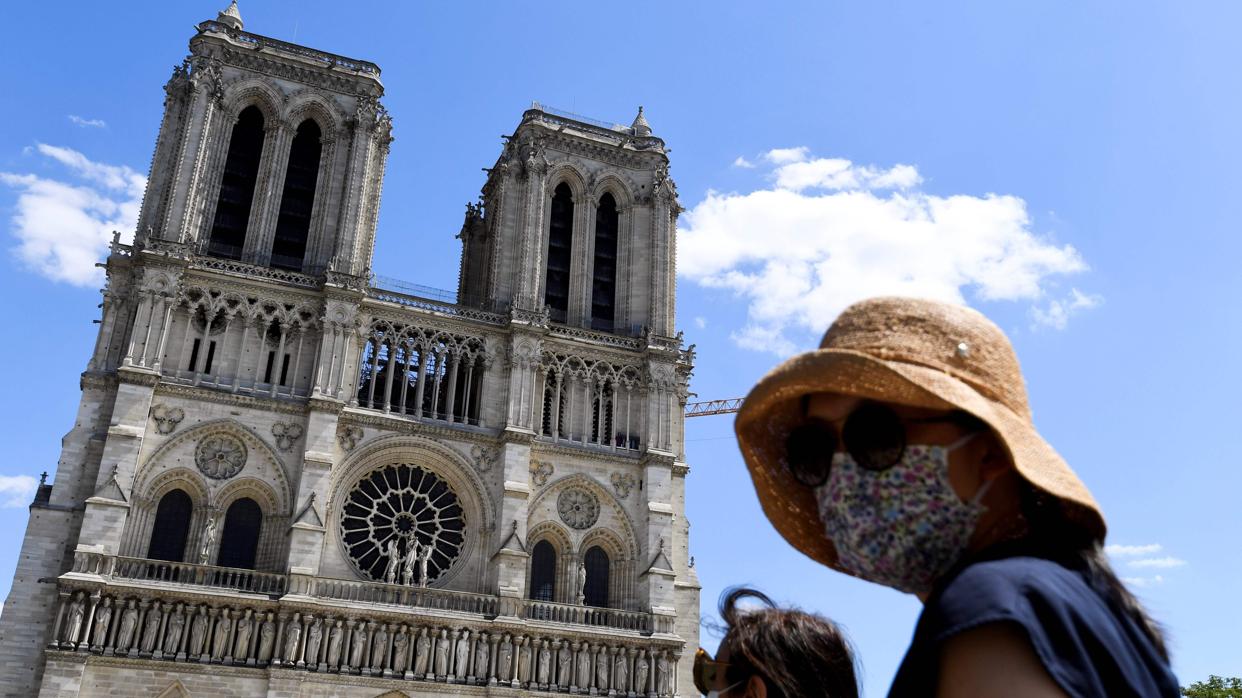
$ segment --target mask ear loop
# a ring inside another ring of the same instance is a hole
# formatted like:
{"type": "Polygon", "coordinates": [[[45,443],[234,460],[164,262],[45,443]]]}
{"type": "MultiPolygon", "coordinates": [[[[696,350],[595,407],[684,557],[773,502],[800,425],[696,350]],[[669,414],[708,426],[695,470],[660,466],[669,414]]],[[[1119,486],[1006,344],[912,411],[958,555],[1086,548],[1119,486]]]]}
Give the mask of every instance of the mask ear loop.
{"type": "MultiPolygon", "coordinates": [[[[980,506],[983,498],[997,480],[995,477],[984,482],[969,502],[973,505],[980,506]]],[[[973,432],[962,437],[945,447],[946,451],[946,455],[958,449],[979,435],[980,432],[973,432]]]]}

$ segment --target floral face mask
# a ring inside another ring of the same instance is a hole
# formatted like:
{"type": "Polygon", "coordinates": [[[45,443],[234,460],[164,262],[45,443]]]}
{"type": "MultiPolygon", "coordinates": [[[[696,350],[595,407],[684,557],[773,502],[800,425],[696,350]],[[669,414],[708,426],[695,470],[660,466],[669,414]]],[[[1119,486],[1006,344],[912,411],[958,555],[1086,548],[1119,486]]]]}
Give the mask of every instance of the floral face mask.
{"type": "Polygon", "coordinates": [[[909,593],[926,593],[961,557],[985,507],[979,503],[993,481],[984,484],[970,502],[962,502],[948,482],[948,455],[974,437],[972,433],[948,446],[908,445],[900,462],[880,472],[862,469],[847,452],[835,454],[828,480],[816,490],[821,521],[837,552],[840,566],[858,577],[909,593]]]}

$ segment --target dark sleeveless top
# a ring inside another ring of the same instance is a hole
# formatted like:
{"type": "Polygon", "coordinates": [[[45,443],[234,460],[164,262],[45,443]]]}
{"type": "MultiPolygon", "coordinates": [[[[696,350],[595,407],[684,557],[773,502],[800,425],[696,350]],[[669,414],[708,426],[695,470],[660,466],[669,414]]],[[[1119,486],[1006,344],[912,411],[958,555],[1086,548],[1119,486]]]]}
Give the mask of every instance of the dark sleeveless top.
{"type": "Polygon", "coordinates": [[[916,627],[913,640],[890,689],[889,698],[934,695],[938,683],[940,651],[945,641],[954,635],[987,623],[1004,622],[1020,626],[1026,633],[1040,662],[1059,687],[1071,697],[1179,696],[1179,686],[1167,662],[1134,620],[1119,611],[1089,584],[1084,574],[1049,560],[1032,557],[1011,557],[971,564],[929,598],[916,627]]]}

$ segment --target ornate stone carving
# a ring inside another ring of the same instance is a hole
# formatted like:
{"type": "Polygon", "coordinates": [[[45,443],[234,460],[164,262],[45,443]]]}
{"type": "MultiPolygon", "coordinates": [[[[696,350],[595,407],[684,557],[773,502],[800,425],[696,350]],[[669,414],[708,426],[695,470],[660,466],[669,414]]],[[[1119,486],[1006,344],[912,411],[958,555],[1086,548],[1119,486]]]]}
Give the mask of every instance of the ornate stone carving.
{"type": "Polygon", "coordinates": [[[157,433],[164,435],[171,434],[185,417],[184,411],[178,407],[169,407],[162,403],[152,406],[152,417],[156,424],[157,433]]]}
{"type": "Polygon", "coordinates": [[[623,499],[627,498],[630,492],[636,484],[636,480],[632,474],[626,473],[614,472],[611,476],[611,482],[619,498],[623,499]]]}
{"type": "Polygon", "coordinates": [[[350,560],[361,575],[374,580],[396,582],[404,558],[417,546],[420,550],[420,584],[424,585],[450,568],[460,555],[464,545],[464,513],[456,493],[437,475],[417,465],[398,463],[378,468],[363,476],[353,487],[346,500],[340,520],[340,533],[350,560]]]}
{"type": "Polygon", "coordinates": [[[498,453],[496,449],[479,445],[475,445],[470,448],[470,457],[476,470],[482,474],[490,470],[497,457],[498,453]]]}
{"type": "Polygon", "coordinates": [[[195,462],[200,471],[205,475],[214,479],[227,479],[236,475],[245,465],[247,458],[247,449],[241,440],[229,434],[216,433],[208,436],[200,441],[195,451],[195,462]]]}
{"type": "Polygon", "coordinates": [[[351,425],[342,427],[338,435],[338,442],[345,451],[351,451],[364,437],[364,431],[361,427],[351,425]]]}
{"type": "Polygon", "coordinates": [[[302,435],[304,430],[302,426],[295,423],[277,422],[272,425],[271,433],[275,437],[277,448],[283,452],[289,452],[297,441],[302,435]]]}
{"type": "Polygon", "coordinates": [[[589,528],[595,524],[599,517],[600,510],[598,498],[591,492],[585,488],[573,486],[565,488],[558,497],[557,506],[560,519],[572,528],[581,530],[589,528]]]}
{"type": "Polygon", "coordinates": [[[555,470],[551,464],[543,462],[532,462],[530,469],[532,482],[537,486],[542,486],[546,484],[549,478],[555,470]]]}

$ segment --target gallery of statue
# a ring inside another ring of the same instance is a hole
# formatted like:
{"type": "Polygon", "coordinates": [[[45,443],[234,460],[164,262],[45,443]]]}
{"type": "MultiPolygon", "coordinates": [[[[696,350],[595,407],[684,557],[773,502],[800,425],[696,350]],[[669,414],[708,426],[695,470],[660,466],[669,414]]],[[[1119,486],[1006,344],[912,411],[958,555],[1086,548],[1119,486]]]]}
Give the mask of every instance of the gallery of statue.
{"type": "Polygon", "coordinates": [[[630,126],[603,124],[536,105],[523,114],[465,217],[457,294],[375,278],[371,272],[377,214],[392,130],[377,65],[246,32],[234,4],[196,29],[187,58],[164,87],[164,112],[133,244],[111,244],[97,343],[81,378],[82,398],[54,475],[35,495],[12,589],[0,618],[0,693],[36,696],[344,696],[569,694],[652,697],[693,695],[688,661],[698,641],[699,587],[687,550],[683,416],[693,358],[674,326],[674,234],[679,207],[663,144],[640,112],[630,126]]]}

